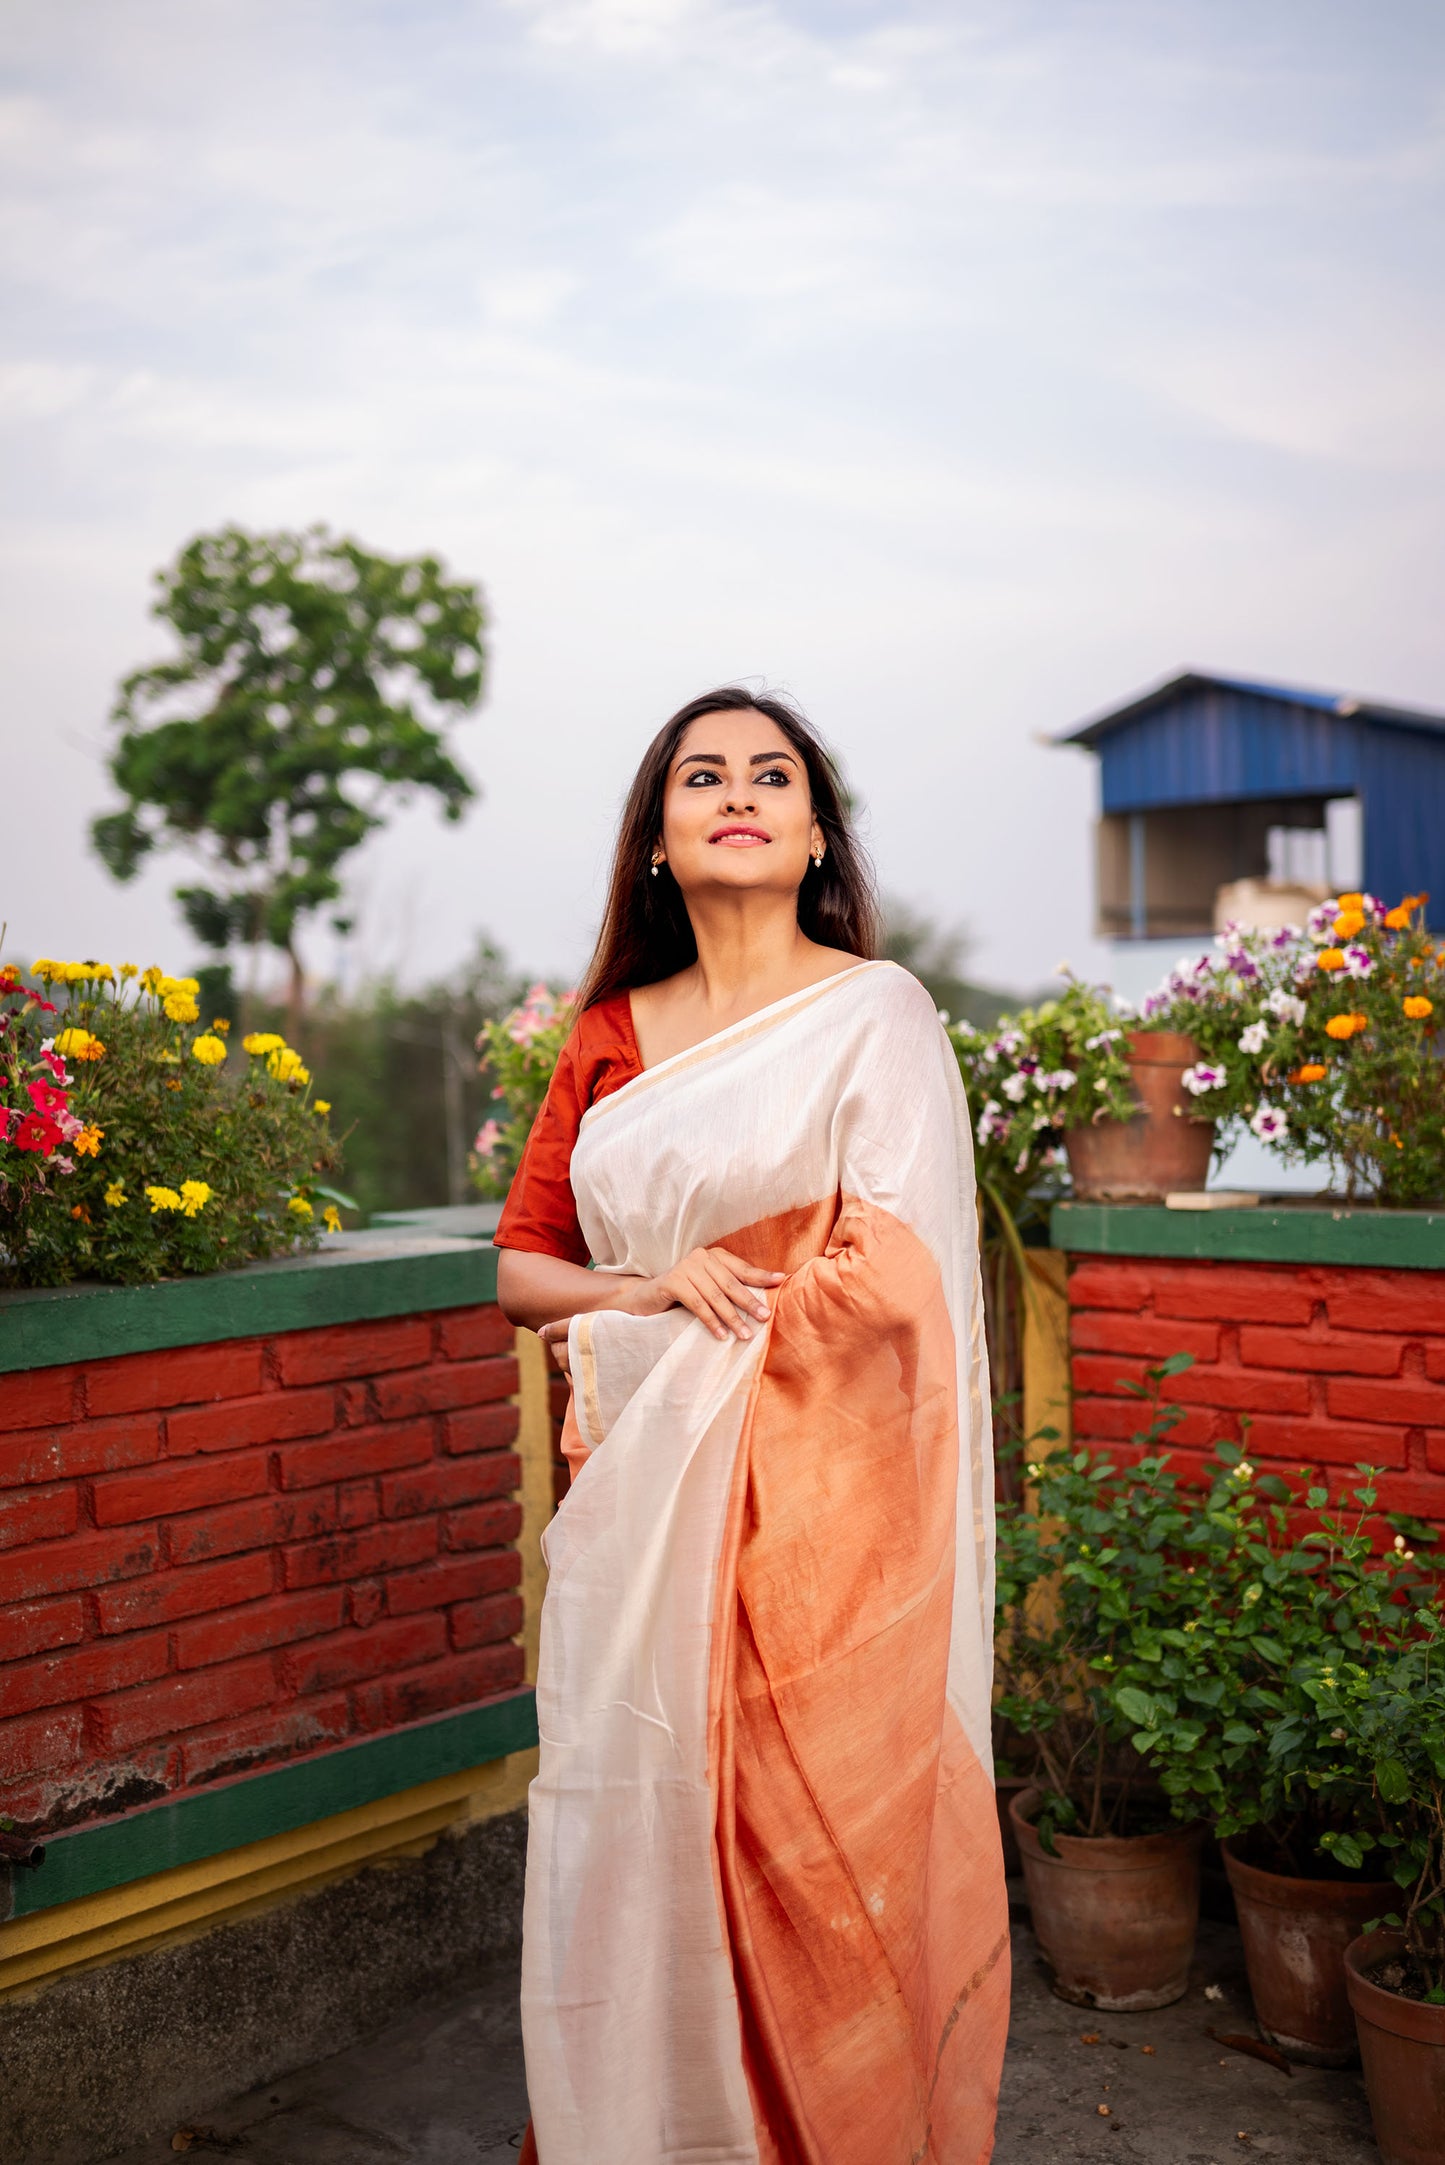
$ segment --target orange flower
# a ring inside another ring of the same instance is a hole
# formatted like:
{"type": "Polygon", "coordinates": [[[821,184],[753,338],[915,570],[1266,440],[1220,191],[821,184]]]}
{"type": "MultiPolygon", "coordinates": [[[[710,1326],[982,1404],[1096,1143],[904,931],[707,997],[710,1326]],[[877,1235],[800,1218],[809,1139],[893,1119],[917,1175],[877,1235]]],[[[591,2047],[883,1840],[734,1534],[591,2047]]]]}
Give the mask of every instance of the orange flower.
{"type": "Polygon", "coordinates": [[[1336,1040],[1347,1040],[1368,1028],[1368,1017],[1357,1012],[1332,1016],[1325,1025],[1327,1035],[1336,1040]]]}
{"type": "Polygon", "coordinates": [[[1405,998],[1403,1002],[1403,1010],[1406,1016],[1413,1020],[1423,1020],[1433,1013],[1433,1002],[1428,998],[1418,995],[1412,995],[1405,998]]]}
{"type": "Polygon", "coordinates": [[[1321,971],[1336,972],[1345,967],[1345,955],[1339,947],[1330,947],[1321,950],[1316,959],[1317,966],[1321,971]]]}
{"type": "Polygon", "coordinates": [[[1337,938],[1346,939],[1354,937],[1364,929],[1366,920],[1362,911],[1356,910],[1342,910],[1335,920],[1333,929],[1337,938]]]}
{"type": "Polygon", "coordinates": [[[1356,891],[1341,894],[1337,899],[1339,908],[1342,912],[1363,912],[1364,904],[1364,897],[1363,892],[1356,891]]]}
{"type": "Polygon", "coordinates": [[[1384,920],[1385,928],[1395,931],[1409,929],[1411,909],[1407,900],[1386,913],[1384,920]]]}
{"type": "Polygon", "coordinates": [[[1294,1083],[1312,1083],[1324,1079],[1328,1070],[1322,1063],[1305,1063],[1291,1072],[1288,1079],[1294,1083]]]}

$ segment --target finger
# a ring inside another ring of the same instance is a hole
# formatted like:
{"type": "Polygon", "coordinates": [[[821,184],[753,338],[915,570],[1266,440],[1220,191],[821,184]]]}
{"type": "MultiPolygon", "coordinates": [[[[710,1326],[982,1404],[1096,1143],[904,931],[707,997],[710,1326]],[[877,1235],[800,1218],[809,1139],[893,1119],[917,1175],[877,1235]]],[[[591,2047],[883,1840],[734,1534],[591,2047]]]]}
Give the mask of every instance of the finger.
{"type": "Polygon", "coordinates": [[[717,1278],[723,1290],[741,1314],[764,1321],[768,1318],[769,1311],[755,1287],[744,1282],[733,1272],[719,1265],[717,1272],[717,1278]]]}
{"type": "Polygon", "coordinates": [[[766,1309],[752,1290],[742,1285],[712,1252],[704,1258],[707,1274],[707,1296],[721,1314],[725,1324],[739,1338],[749,1338],[752,1334],[755,1320],[766,1320],[766,1309]]]}
{"type": "Polygon", "coordinates": [[[738,1275],[750,1285],[769,1286],[782,1283],[786,1274],[780,1271],[762,1269],[722,1248],[714,1248],[705,1252],[711,1255],[720,1258],[738,1275]]]}
{"type": "Polygon", "coordinates": [[[721,1339],[728,1335],[721,1314],[700,1286],[690,1278],[679,1277],[676,1283],[677,1303],[685,1308],[706,1326],[714,1337],[721,1339]]]}

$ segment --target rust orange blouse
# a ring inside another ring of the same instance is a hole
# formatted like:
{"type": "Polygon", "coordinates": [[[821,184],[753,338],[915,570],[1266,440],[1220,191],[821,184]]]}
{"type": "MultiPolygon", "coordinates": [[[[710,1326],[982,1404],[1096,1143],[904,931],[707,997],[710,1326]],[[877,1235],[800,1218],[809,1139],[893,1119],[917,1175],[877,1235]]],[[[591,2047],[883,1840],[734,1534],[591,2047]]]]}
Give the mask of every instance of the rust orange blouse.
{"type": "Polygon", "coordinates": [[[570,1178],[570,1160],[582,1117],[589,1107],[642,1073],[628,993],[622,992],[583,1012],[562,1050],[548,1092],[528,1140],[492,1240],[496,1246],[549,1254],[579,1265],[587,1265],[590,1253],[580,1228],[570,1178]]]}

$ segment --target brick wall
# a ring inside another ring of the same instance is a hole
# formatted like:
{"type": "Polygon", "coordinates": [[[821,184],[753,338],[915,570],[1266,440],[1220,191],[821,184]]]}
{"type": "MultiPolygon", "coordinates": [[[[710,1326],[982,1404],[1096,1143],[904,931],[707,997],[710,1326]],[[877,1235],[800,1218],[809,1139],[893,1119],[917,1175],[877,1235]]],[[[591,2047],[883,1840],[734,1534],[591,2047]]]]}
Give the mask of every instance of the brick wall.
{"type": "Polygon", "coordinates": [[[70,1824],[510,1690],[522,1681],[518,1483],[513,1332],[491,1305],[0,1375],[0,1813],[43,1830],[70,1824]]]}
{"type": "Polygon", "coordinates": [[[1167,1384],[1166,1397],[1186,1410],[1167,1447],[1184,1469],[1202,1470],[1211,1443],[1240,1437],[1240,1416],[1249,1416],[1248,1451],[1253,1464],[1291,1476],[1305,1468],[1336,1492],[1355,1485],[1360,1461],[1382,1468],[1381,1510],[1409,1512],[1445,1526],[1445,1272],[1088,1257],[1074,1262],[1069,1279],[1074,1435],[1080,1443],[1120,1445],[1140,1426],[1140,1402],[1119,1387],[1122,1380],[1142,1382],[1147,1366],[1174,1352],[1188,1352],[1195,1364],[1167,1384]]]}

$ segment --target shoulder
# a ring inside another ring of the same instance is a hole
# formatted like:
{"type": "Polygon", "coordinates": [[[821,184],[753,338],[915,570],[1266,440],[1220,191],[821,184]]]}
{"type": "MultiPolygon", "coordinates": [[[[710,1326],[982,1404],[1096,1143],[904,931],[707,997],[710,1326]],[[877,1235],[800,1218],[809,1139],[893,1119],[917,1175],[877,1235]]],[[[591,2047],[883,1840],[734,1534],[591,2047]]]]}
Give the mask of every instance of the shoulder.
{"type": "Polygon", "coordinates": [[[559,1071],[566,1065],[569,1083],[583,1109],[641,1071],[629,994],[625,991],[603,1000],[580,1014],[559,1058],[559,1071]]]}
{"type": "Polygon", "coordinates": [[[918,979],[900,965],[890,961],[879,961],[858,971],[852,983],[859,1003],[870,1015],[932,1038],[942,1035],[942,1026],[934,1000],[918,979]]]}

